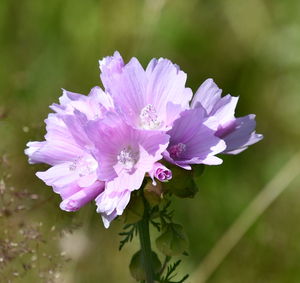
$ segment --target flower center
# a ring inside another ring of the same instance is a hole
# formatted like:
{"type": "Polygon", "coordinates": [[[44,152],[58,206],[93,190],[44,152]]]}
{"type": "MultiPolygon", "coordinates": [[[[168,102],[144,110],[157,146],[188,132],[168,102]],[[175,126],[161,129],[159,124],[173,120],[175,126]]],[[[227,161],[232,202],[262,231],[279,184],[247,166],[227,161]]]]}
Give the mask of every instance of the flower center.
{"type": "Polygon", "coordinates": [[[139,156],[138,152],[134,152],[131,148],[132,147],[128,147],[121,150],[117,157],[118,162],[122,165],[124,169],[129,170],[131,170],[137,162],[139,157],[139,156]]]}
{"type": "Polygon", "coordinates": [[[160,127],[162,123],[158,118],[157,112],[153,106],[154,105],[149,104],[143,108],[140,113],[140,116],[141,126],[145,129],[151,130],[156,129],[160,127]]]}
{"type": "Polygon", "coordinates": [[[180,158],[180,156],[181,156],[184,151],[185,153],[186,148],[186,145],[182,143],[177,143],[179,144],[172,145],[169,149],[170,156],[174,159],[180,158]]]}

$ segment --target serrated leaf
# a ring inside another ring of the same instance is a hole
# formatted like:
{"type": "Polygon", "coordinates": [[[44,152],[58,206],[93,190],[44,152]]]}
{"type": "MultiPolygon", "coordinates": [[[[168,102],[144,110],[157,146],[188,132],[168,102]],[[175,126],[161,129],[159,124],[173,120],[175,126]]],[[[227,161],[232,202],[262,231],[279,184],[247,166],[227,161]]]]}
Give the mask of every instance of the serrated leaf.
{"type": "Polygon", "coordinates": [[[156,245],[159,250],[164,254],[167,256],[172,256],[179,255],[185,252],[188,248],[188,239],[181,225],[172,223],[170,223],[166,225],[164,230],[162,234],[156,239],[156,245]]]}

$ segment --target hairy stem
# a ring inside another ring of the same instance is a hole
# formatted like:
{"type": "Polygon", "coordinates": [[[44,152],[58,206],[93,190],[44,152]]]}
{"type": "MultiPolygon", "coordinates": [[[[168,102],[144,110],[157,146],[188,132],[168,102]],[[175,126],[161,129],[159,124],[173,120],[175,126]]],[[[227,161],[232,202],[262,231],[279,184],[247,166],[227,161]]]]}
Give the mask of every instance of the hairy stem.
{"type": "Polygon", "coordinates": [[[146,276],[146,283],[153,283],[154,281],[154,274],[152,256],[151,243],[150,239],[149,226],[149,207],[147,202],[144,198],[144,206],[145,206],[143,218],[138,224],[138,229],[141,248],[142,257],[142,261],[144,268],[146,276]]]}

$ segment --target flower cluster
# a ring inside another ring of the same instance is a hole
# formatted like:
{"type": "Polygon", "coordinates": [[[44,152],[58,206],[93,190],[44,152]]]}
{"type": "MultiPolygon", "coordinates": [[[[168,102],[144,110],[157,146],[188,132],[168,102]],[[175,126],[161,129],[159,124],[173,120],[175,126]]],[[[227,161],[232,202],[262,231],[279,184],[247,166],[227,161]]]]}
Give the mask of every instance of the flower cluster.
{"type": "Polygon", "coordinates": [[[101,79],[105,90],[95,86],[87,96],[63,90],[59,103],[49,106],[53,111],[45,121],[47,133],[43,142],[28,142],[25,152],[29,157],[29,163],[48,163],[51,167],[46,171],[37,173],[38,177],[62,196],[61,209],[68,211],[75,211],[92,200],[96,200],[97,212],[101,214],[105,227],[109,226],[110,222],[124,211],[130,199],[131,192],[140,188],[145,176],[151,177],[156,185],[155,179],[164,182],[172,178],[172,172],[160,162],[168,162],[189,170],[193,164],[219,165],[223,161],[216,154],[236,154],[244,150],[250,145],[262,139],[262,135],[255,133],[255,115],[249,115],[236,119],[234,113],[238,98],[228,95],[221,97],[221,91],[212,79],[208,79],[202,84],[193,97],[191,89],[185,87],[187,75],[178,66],[163,58],[151,60],[145,70],[137,59],[133,57],[126,65],[119,53],[115,52],[113,56],[107,57],[100,61],[101,79]]]}

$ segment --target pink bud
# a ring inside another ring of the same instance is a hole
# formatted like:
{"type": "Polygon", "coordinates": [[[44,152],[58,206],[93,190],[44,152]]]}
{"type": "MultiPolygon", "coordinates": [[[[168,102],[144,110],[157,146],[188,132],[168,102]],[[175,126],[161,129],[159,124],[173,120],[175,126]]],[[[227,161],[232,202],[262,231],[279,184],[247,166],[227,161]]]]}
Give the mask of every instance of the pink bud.
{"type": "Polygon", "coordinates": [[[159,162],[155,162],[152,169],[149,173],[149,174],[153,181],[153,185],[156,185],[156,183],[154,179],[155,178],[162,182],[166,182],[170,180],[172,178],[172,174],[171,170],[166,167],[160,163],[159,162]]]}

